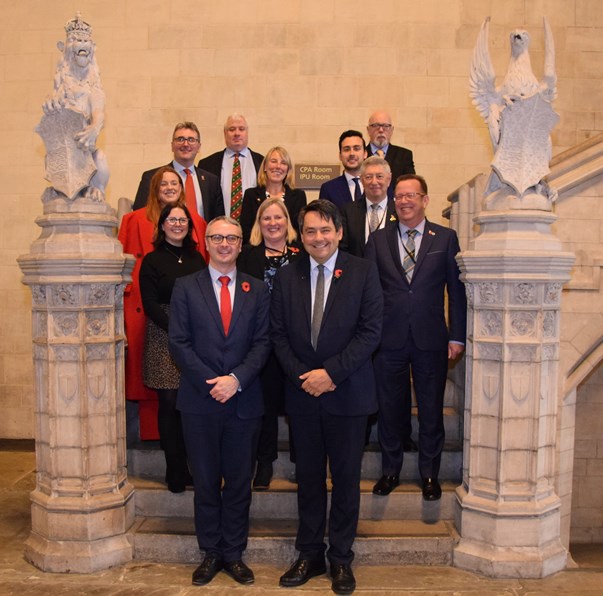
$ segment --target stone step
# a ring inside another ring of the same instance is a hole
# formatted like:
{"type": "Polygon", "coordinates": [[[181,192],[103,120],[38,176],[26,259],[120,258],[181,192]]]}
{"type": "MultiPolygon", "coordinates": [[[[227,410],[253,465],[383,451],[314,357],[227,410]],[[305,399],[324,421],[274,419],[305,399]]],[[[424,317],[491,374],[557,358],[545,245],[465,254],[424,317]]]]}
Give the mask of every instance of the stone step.
{"type": "MultiPolygon", "coordinates": [[[[360,520],[354,548],[356,565],[450,565],[452,561],[452,550],[457,538],[452,521],[436,521],[429,523],[418,520],[392,521],[376,521],[360,520]]],[[[133,548],[135,559],[163,563],[197,563],[201,558],[195,535],[193,520],[189,518],[138,517],[128,535],[133,548]]],[[[272,563],[286,568],[297,556],[294,546],[296,520],[252,519],[250,525],[250,535],[244,560],[250,564],[272,563]]]]}
{"type": "MultiPolygon", "coordinates": [[[[165,473],[165,459],[156,441],[153,445],[147,444],[139,448],[128,448],[128,472],[130,476],[151,478],[152,479],[163,480],[165,473]]],[[[443,480],[459,483],[462,477],[462,452],[459,444],[447,443],[443,452],[439,477],[443,480]]],[[[361,474],[363,479],[376,481],[381,475],[381,456],[377,445],[369,445],[363,456],[362,469],[361,474]]],[[[293,478],[295,471],[295,466],[289,459],[289,455],[286,444],[281,444],[282,449],[279,453],[278,458],[274,463],[274,473],[275,479],[282,479],[293,478]]],[[[418,453],[407,453],[400,476],[401,480],[410,481],[418,481],[420,477],[418,470],[418,453]]]]}
{"type": "MultiPolygon", "coordinates": [[[[381,497],[372,494],[373,481],[362,480],[361,486],[360,519],[367,521],[402,520],[420,520],[426,523],[435,523],[442,520],[452,520],[454,516],[455,489],[458,483],[446,482],[442,483],[443,494],[439,501],[427,502],[423,500],[420,488],[416,483],[404,482],[387,497],[381,497]]],[[[187,489],[184,493],[176,494],[170,493],[161,482],[147,479],[129,477],[136,490],[135,501],[136,516],[147,518],[193,518],[193,489],[187,489]]],[[[286,480],[276,479],[271,484],[270,491],[253,491],[250,515],[252,519],[297,520],[297,506],[296,485],[286,480]]]]}

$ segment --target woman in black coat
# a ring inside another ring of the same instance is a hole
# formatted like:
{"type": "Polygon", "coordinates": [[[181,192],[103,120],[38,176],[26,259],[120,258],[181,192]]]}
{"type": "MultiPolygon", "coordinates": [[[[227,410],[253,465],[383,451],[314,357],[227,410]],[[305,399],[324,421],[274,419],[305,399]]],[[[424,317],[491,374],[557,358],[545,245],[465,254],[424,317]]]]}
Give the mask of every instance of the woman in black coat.
{"type": "Polygon", "coordinates": [[[268,151],[261,165],[258,175],[258,186],[246,190],[243,199],[240,221],[243,233],[243,244],[250,242],[251,230],[255,221],[259,206],[266,200],[270,198],[278,198],[283,201],[288,211],[290,220],[295,231],[299,233],[298,224],[298,215],[301,208],[305,206],[307,202],[306,194],[303,190],[293,188],[293,166],[288,152],[283,147],[275,146],[268,151]]]}
{"type": "MultiPolygon", "coordinates": [[[[281,199],[272,197],[262,202],[259,206],[250,236],[250,244],[244,245],[237,262],[237,269],[243,272],[265,281],[271,292],[275,274],[281,266],[285,266],[298,257],[302,249],[295,241],[297,235],[292,227],[288,210],[281,199]]],[[[257,453],[257,466],[253,486],[257,490],[264,490],[268,488],[273,474],[273,462],[278,458],[278,415],[284,413],[284,396],[285,376],[274,354],[272,352],[262,372],[261,377],[265,409],[257,453]]],[[[290,458],[294,461],[292,450],[290,458]]]]}

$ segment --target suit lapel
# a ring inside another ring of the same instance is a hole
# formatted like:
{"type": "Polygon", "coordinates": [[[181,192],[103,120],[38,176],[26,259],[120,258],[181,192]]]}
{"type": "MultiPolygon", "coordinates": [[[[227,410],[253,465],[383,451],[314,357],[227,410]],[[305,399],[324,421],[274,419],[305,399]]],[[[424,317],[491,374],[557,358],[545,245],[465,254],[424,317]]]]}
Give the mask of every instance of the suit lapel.
{"type": "Polygon", "coordinates": [[[331,309],[335,303],[337,295],[342,284],[341,278],[345,273],[345,266],[348,260],[348,255],[340,250],[337,257],[326,302],[321,327],[321,331],[328,316],[331,309]]]}
{"type": "Polygon", "coordinates": [[[210,313],[216,325],[224,336],[224,330],[219,307],[213,287],[211,277],[208,269],[204,269],[198,276],[197,280],[202,295],[206,303],[208,312],[210,313]]]}
{"type": "Polygon", "coordinates": [[[305,254],[293,264],[287,265],[290,267],[292,266],[296,268],[296,278],[299,285],[299,291],[298,295],[301,299],[302,305],[307,322],[308,338],[310,333],[312,315],[311,294],[310,269],[310,264],[309,257],[305,254]]]}
{"type": "Polygon", "coordinates": [[[394,265],[406,282],[406,276],[402,266],[400,255],[399,240],[399,227],[397,222],[393,223],[388,223],[386,226],[386,235],[387,243],[391,253],[394,265]]]}
{"type": "Polygon", "coordinates": [[[416,257],[415,267],[413,273],[413,280],[418,272],[423,262],[424,262],[425,256],[430,250],[436,235],[429,222],[425,220],[424,234],[421,240],[421,243],[419,251],[416,257]]]}
{"type": "Polygon", "coordinates": [[[235,287],[234,302],[234,306],[231,319],[230,330],[231,332],[233,330],[240,315],[244,311],[248,298],[249,291],[243,291],[243,285],[244,281],[241,277],[241,273],[237,272],[237,278],[235,287]]]}

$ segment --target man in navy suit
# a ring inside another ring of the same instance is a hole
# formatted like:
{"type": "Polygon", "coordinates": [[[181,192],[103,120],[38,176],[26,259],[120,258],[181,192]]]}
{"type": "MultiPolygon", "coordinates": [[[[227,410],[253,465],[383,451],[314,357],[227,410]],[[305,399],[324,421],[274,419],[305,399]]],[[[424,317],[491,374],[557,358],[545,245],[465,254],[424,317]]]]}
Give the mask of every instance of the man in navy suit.
{"type": "MultiPolygon", "coordinates": [[[[198,213],[208,222],[216,217],[225,213],[221,189],[218,178],[209,172],[194,166],[194,160],[201,147],[200,135],[199,130],[195,123],[186,121],[176,124],[173,134],[171,146],[174,158],[172,162],[166,165],[173,167],[181,177],[185,188],[188,174],[185,170],[189,170],[193,184],[197,209],[198,213]]],[[[143,172],[133,206],[134,210],[143,208],[147,202],[152,178],[159,167],[143,172]]],[[[187,193],[187,206],[189,202],[188,191],[187,193]]]]}
{"type": "Polygon", "coordinates": [[[358,257],[363,257],[367,240],[372,233],[383,228],[388,221],[397,221],[393,200],[388,199],[387,192],[391,178],[391,171],[389,165],[384,159],[377,156],[371,156],[362,163],[359,174],[364,188],[364,196],[361,200],[347,203],[342,207],[343,225],[343,236],[341,248],[358,257]]]}
{"type": "Polygon", "coordinates": [[[412,151],[406,148],[394,145],[390,143],[394,130],[391,117],[387,112],[379,110],[375,112],[370,116],[367,128],[370,140],[367,150],[367,156],[376,155],[385,158],[390,166],[392,174],[392,179],[388,191],[388,196],[393,199],[394,186],[399,176],[406,174],[415,173],[413,157],[412,151]]]}
{"type": "Polygon", "coordinates": [[[254,574],[241,559],[247,544],[254,458],[263,414],[263,398],[259,375],[269,355],[269,292],[263,282],[236,270],[236,259],[240,252],[242,235],[240,224],[228,217],[223,216],[211,221],[206,230],[206,246],[210,258],[208,268],[198,273],[178,279],[174,288],[170,307],[169,338],[170,351],[182,374],[176,405],[182,414],[183,432],[194,483],[195,526],[199,547],[206,555],[192,577],[192,585],[206,585],[221,569],[241,584],[253,584],[254,574]]]}
{"type": "Polygon", "coordinates": [[[372,489],[376,495],[388,495],[398,484],[404,453],[402,439],[410,427],[411,374],[417,402],[419,422],[419,470],[422,480],[423,499],[436,501],[442,495],[438,477],[444,440],[443,403],[448,361],[456,359],[463,352],[466,333],[466,301],[464,285],[459,278],[459,270],[455,258],[460,249],[456,233],[451,229],[429,222],[424,216],[429,200],[427,185],[423,178],[412,173],[399,178],[395,188],[395,206],[399,222],[393,222],[370,236],[364,256],[377,264],[385,299],[383,334],[379,349],[374,360],[379,402],[378,429],[382,455],[382,476],[372,489]],[[448,329],[445,318],[445,292],[448,299],[448,329]]]}
{"type": "Polygon", "coordinates": [[[319,193],[319,198],[328,200],[341,207],[350,202],[361,200],[363,193],[362,183],[359,177],[360,168],[367,155],[365,142],[361,132],[354,130],[346,130],[339,137],[339,158],[344,168],[343,175],[322,184],[319,193]]]}
{"type": "Polygon", "coordinates": [[[342,236],[341,216],[337,207],[329,201],[317,200],[304,207],[299,216],[301,238],[307,254],[277,273],[272,294],[271,317],[271,334],[275,352],[286,374],[285,408],[289,418],[296,450],[299,524],[296,541],[299,558],[279,580],[282,587],[296,587],[325,572],[325,537],[327,500],[326,465],[329,461],[332,483],[331,506],[329,518],[329,548],[327,554],[331,569],[332,587],[336,594],[350,594],[355,588],[355,579],[351,567],[360,503],[360,473],[367,417],[376,410],[375,382],[371,357],[380,339],[383,300],[376,267],[370,262],[339,251],[338,246],[342,236]]]}
{"type": "Polygon", "coordinates": [[[200,160],[197,166],[216,175],[220,180],[226,213],[231,213],[231,202],[233,167],[235,155],[239,154],[241,172],[242,194],[249,188],[257,187],[258,181],[258,175],[264,156],[251,150],[248,146],[248,125],[244,115],[234,113],[227,117],[224,127],[224,137],[226,148],[210,155],[200,160]]]}

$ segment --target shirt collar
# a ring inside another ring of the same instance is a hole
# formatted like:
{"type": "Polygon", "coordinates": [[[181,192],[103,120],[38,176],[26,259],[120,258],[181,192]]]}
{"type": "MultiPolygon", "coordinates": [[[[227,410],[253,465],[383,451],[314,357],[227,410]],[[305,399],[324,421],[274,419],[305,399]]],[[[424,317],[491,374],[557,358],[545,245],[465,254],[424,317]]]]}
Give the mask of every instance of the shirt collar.
{"type": "Polygon", "coordinates": [[[415,229],[421,236],[424,235],[424,232],[426,221],[425,217],[418,225],[413,228],[410,228],[401,222],[399,222],[399,227],[401,235],[403,235],[410,229],[415,229]]]}
{"type": "Polygon", "coordinates": [[[217,284],[219,277],[226,275],[231,279],[229,285],[233,283],[236,278],[236,266],[230,271],[226,273],[223,273],[217,270],[210,265],[208,265],[208,270],[213,284],[217,284]]]}
{"type": "MultiPolygon", "coordinates": [[[[338,248],[333,255],[323,264],[326,270],[330,272],[334,270],[338,254],[338,248]]],[[[315,269],[319,264],[316,260],[315,261],[311,255],[310,258],[311,271],[315,269]]]]}
{"type": "Polygon", "coordinates": [[[249,157],[250,155],[250,151],[248,147],[246,147],[240,151],[236,152],[231,149],[227,147],[225,150],[225,154],[228,158],[232,157],[237,153],[242,157],[249,157]]]}
{"type": "MultiPolygon", "coordinates": [[[[384,199],[376,204],[381,208],[384,209],[388,208],[387,207],[388,199],[387,194],[384,199]]],[[[367,212],[369,212],[370,214],[372,202],[367,199],[364,200],[366,200],[367,212]]]]}
{"type": "Polygon", "coordinates": [[[175,160],[172,161],[172,167],[180,174],[184,174],[185,169],[189,169],[194,174],[195,170],[194,164],[190,166],[185,166],[181,164],[175,160]]]}
{"type": "Polygon", "coordinates": [[[371,151],[373,155],[376,155],[378,150],[380,149],[385,153],[383,154],[387,154],[390,145],[389,143],[382,147],[378,147],[376,146],[372,143],[370,143],[370,145],[371,151]]]}

